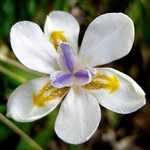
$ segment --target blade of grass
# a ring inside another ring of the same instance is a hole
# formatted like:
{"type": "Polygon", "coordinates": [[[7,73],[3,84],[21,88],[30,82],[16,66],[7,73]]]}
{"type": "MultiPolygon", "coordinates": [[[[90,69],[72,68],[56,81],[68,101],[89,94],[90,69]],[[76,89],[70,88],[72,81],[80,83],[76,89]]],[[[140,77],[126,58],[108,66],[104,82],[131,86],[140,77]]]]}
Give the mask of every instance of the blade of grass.
{"type": "Polygon", "coordinates": [[[0,114],[0,118],[2,121],[4,123],[10,128],[17,134],[22,138],[27,141],[31,146],[32,144],[32,148],[33,147],[37,150],[42,150],[44,149],[40,147],[42,146],[40,146],[33,140],[25,133],[19,128],[8,119],[1,113],[0,114]]]}
{"type": "Polygon", "coordinates": [[[9,58],[5,56],[1,55],[1,61],[2,61],[10,65],[25,71],[33,74],[37,76],[43,76],[44,74],[34,71],[33,71],[30,69],[29,69],[20,63],[15,60],[9,58]]]}
{"type": "Polygon", "coordinates": [[[7,75],[8,76],[9,76],[14,79],[21,83],[23,83],[27,81],[26,79],[25,81],[25,79],[10,71],[1,66],[1,72],[7,75]]]}

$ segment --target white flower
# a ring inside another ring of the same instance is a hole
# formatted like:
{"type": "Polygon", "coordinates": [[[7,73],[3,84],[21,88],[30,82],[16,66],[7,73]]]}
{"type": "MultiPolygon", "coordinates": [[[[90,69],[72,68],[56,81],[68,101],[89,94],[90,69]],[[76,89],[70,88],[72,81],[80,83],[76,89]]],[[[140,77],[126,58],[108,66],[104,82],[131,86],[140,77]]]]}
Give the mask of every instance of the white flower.
{"type": "Polygon", "coordinates": [[[74,17],[67,13],[59,11],[54,11],[47,16],[44,30],[45,32],[45,36],[37,24],[27,21],[18,22],[12,27],[10,35],[11,39],[11,44],[14,52],[18,59],[26,66],[31,69],[50,75],[32,80],[18,87],[9,97],[8,104],[7,116],[12,118],[17,121],[22,122],[28,122],[36,120],[46,115],[55,109],[64,97],[55,124],[55,131],[60,138],[69,143],[76,144],[82,143],[88,140],[94,133],[100,123],[101,115],[99,104],[115,112],[124,114],[134,112],[145,104],[145,93],[130,77],[116,70],[109,68],[93,68],[96,66],[102,65],[125,56],[130,50],[132,46],[134,38],[134,28],[133,23],[129,17],[121,13],[110,13],[99,16],[90,24],[86,31],[79,52],[77,42],[78,40],[79,26],[74,17]]]}

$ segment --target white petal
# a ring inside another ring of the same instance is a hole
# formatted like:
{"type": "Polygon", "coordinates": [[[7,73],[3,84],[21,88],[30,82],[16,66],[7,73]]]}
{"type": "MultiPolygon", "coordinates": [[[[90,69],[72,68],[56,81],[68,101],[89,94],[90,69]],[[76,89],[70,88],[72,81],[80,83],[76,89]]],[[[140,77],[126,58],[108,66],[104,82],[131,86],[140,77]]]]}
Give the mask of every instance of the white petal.
{"type": "Polygon", "coordinates": [[[85,91],[80,87],[76,86],[75,86],[71,88],[67,96],[64,100],[62,104],[58,115],[55,124],[55,130],[58,136],[67,143],[78,144],[82,143],[88,140],[93,134],[97,128],[99,124],[101,116],[100,109],[98,103],[94,97],[85,91]]]}
{"type": "Polygon", "coordinates": [[[68,90],[67,88],[62,90],[61,89],[57,89],[51,86],[49,77],[42,77],[30,81],[20,86],[10,95],[7,105],[7,116],[12,118],[17,121],[22,122],[28,122],[36,120],[46,115],[55,109],[55,107],[59,104],[61,100],[68,90]]]}
{"type": "Polygon", "coordinates": [[[90,24],[85,33],[81,47],[81,49],[79,55],[83,65],[88,65],[92,67],[108,63],[112,61],[120,58],[126,55],[130,50],[132,46],[134,38],[134,28],[132,20],[127,16],[121,13],[107,13],[109,14],[105,14],[98,17],[90,24]]]}
{"type": "Polygon", "coordinates": [[[17,57],[24,65],[33,70],[35,70],[40,72],[49,74],[59,68],[56,61],[57,57],[57,53],[50,42],[48,42],[44,34],[41,30],[39,26],[37,24],[27,21],[23,21],[17,23],[12,27],[10,35],[11,40],[11,44],[14,52],[17,57]]]}
{"type": "Polygon", "coordinates": [[[83,88],[88,90],[98,101],[101,105],[115,112],[124,114],[133,112],[142,107],[146,103],[145,98],[145,94],[144,92],[138,84],[132,79],[128,76],[116,70],[109,68],[97,68],[97,70],[99,74],[100,75],[94,78],[93,77],[93,82],[95,79],[96,83],[94,87],[94,84],[90,85],[91,83],[89,85],[83,86],[83,88]],[[99,81],[99,86],[98,84],[99,81]],[[119,86],[118,84],[119,82],[119,86]]]}
{"type": "Polygon", "coordinates": [[[66,12],[58,11],[54,11],[52,12],[47,16],[44,29],[46,35],[48,40],[50,39],[52,32],[57,31],[63,31],[64,33],[64,35],[68,43],[70,43],[73,47],[73,48],[76,52],[77,54],[78,50],[78,39],[79,29],[79,25],[76,19],[70,14],[66,12]]]}

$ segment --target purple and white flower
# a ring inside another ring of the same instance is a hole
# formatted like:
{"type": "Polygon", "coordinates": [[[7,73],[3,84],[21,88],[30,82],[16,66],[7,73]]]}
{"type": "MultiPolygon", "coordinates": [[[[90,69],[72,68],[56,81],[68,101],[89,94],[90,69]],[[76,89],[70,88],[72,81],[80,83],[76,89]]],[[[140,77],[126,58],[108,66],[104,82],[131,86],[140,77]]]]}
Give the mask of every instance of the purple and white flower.
{"type": "Polygon", "coordinates": [[[41,118],[48,114],[56,108],[61,101],[62,103],[55,124],[55,131],[59,137],[68,143],[79,144],[88,140],[95,132],[101,120],[101,113],[99,104],[117,113],[125,114],[133,112],[145,105],[145,94],[139,85],[128,76],[114,69],[102,67],[101,68],[97,67],[111,62],[124,56],[131,50],[134,38],[134,26],[132,20],[124,14],[120,13],[108,13],[100,16],[91,22],[85,33],[80,49],[78,51],[78,43],[79,25],[75,18],[71,15],[65,12],[57,11],[53,11],[47,17],[44,29],[45,35],[37,24],[27,21],[22,21],[17,23],[12,27],[10,35],[12,48],[18,59],[27,67],[33,70],[46,74],[46,76],[28,81],[17,88],[10,96],[8,102],[7,116],[12,118],[17,121],[22,122],[30,122],[41,118]]]}

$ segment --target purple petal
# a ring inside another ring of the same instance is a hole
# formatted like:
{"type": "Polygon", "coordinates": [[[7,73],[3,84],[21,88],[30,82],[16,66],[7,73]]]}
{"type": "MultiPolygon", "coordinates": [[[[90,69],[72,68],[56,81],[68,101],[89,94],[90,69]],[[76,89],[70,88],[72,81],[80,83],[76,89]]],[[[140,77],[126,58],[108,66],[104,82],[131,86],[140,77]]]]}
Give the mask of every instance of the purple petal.
{"type": "Polygon", "coordinates": [[[77,71],[74,75],[74,81],[76,84],[81,86],[87,84],[91,82],[92,78],[92,76],[96,74],[96,69],[93,68],[83,67],[77,71]]]}
{"type": "Polygon", "coordinates": [[[53,73],[50,75],[51,84],[53,85],[53,86],[58,88],[69,87],[73,85],[73,81],[72,76],[73,75],[65,73],[61,71],[57,71],[53,73]]]}
{"type": "Polygon", "coordinates": [[[84,68],[88,70],[89,70],[89,71],[93,78],[94,75],[96,75],[97,71],[95,68],[90,68],[92,67],[84,66],[86,67],[82,67],[84,68]]]}
{"type": "Polygon", "coordinates": [[[77,68],[78,64],[78,58],[74,51],[73,50],[72,46],[71,45],[67,43],[62,42],[59,44],[58,51],[58,52],[60,56],[58,60],[58,63],[62,71],[69,73],[74,73],[74,70],[77,68]]]}

